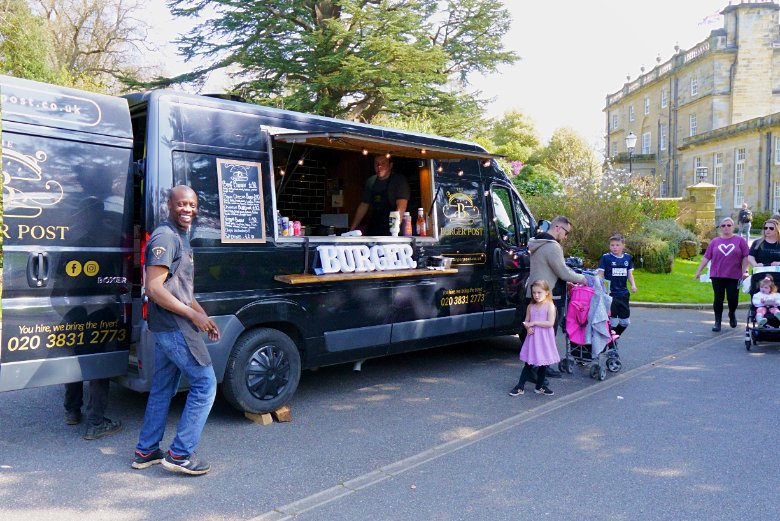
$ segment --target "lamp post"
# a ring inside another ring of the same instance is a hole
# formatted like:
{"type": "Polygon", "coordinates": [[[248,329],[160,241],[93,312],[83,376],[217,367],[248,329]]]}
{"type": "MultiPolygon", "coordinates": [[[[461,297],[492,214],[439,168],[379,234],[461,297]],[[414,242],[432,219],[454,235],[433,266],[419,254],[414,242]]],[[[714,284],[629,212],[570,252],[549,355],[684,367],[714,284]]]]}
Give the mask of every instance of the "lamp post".
{"type": "Polygon", "coordinates": [[[625,142],[629,155],[629,173],[632,173],[632,160],[633,152],[635,148],[637,137],[633,132],[629,132],[629,134],[625,136],[625,142]]]}

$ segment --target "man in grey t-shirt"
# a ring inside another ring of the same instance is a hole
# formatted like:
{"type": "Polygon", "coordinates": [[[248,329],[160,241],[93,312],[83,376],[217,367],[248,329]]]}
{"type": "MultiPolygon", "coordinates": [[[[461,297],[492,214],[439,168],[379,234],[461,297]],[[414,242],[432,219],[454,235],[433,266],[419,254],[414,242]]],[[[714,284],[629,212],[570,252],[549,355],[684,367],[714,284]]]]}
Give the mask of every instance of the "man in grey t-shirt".
{"type": "Polygon", "coordinates": [[[197,214],[197,196],[191,188],[180,184],[172,189],[168,200],[169,218],[155,229],[146,246],[146,267],[145,290],[150,300],[148,326],[155,336],[154,373],[143,423],[136,448],[132,468],[143,469],[160,462],[168,471],[192,475],[203,475],[210,470],[209,464],[194,454],[216,394],[216,379],[210,357],[201,334],[205,332],[211,340],[219,340],[220,331],[194,297],[194,263],[188,235],[189,229],[197,214]],[[165,429],[170,402],[177,390],[182,373],[187,378],[190,388],[176,435],[166,455],[159,448],[165,429]]]}

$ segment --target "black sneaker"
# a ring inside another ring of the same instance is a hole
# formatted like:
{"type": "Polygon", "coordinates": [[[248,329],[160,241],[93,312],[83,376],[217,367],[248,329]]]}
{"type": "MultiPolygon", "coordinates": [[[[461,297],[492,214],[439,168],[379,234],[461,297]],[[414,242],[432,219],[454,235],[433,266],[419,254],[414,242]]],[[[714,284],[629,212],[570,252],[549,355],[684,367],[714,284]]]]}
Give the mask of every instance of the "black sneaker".
{"type": "Polygon", "coordinates": [[[524,394],[524,390],[522,388],[516,387],[509,392],[510,397],[511,396],[517,396],[522,395],[524,394]]]}
{"type": "Polygon", "coordinates": [[[135,452],[135,457],[131,465],[132,468],[137,469],[144,469],[156,464],[160,464],[163,460],[165,455],[159,448],[151,452],[145,454],[137,450],[135,452]]]}
{"type": "Polygon", "coordinates": [[[554,394],[554,392],[546,386],[539,389],[535,389],[535,393],[539,394],[543,394],[549,396],[555,395],[554,394]]]}
{"type": "Polygon", "coordinates": [[[210,466],[206,461],[201,459],[193,453],[188,455],[176,456],[172,453],[169,450],[162,462],[162,466],[167,470],[175,473],[179,473],[191,475],[202,475],[210,471],[210,466]]]}
{"type": "Polygon", "coordinates": [[[75,410],[73,411],[66,411],[65,416],[65,423],[68,425],[78,425],[82,420],[82,414],[80,410],[75,410]]]}
{"type": "Polygon", "coordinates": [[[92,424],[87,427],[85,434],[83,437],[86,440],[96,440],[116,433],[122,430],[122,424],[121,420],[113,421],[107,418],[103,418],[102,422],[96,425],[92,424]]]}

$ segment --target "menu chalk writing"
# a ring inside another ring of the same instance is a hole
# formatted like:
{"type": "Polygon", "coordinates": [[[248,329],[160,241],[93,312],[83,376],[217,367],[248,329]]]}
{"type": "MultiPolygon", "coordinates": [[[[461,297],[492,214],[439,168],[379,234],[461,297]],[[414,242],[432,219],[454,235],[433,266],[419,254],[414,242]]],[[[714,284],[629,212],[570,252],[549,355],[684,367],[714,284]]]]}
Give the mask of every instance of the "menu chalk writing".
{"type": "Polygon", "coordinates": [[[266,243],[261,167],[261,163],[224,159],[217,159],[217,166],[220,200],[221,241],[225,243],[266,243]]]}

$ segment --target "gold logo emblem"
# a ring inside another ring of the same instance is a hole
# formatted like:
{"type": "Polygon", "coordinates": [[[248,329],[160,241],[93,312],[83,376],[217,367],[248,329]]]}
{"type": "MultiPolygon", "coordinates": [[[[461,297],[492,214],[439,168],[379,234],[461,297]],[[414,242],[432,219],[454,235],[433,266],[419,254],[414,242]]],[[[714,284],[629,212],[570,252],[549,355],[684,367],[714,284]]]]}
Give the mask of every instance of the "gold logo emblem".
{"type": "Polygon", "coordinates": [[[90,276],[96,276],[99,271],[99,264],[95,261],[89,261],[84,264],[83,268],[85,275],[90,276]]]}

